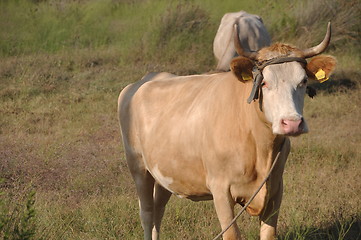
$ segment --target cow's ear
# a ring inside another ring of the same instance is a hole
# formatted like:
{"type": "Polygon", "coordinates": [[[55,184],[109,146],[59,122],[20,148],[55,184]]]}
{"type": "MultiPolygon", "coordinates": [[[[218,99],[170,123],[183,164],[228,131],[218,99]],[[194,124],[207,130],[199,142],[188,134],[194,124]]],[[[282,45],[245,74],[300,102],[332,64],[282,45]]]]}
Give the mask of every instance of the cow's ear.
{"type": "Polygon", "coordinates": [[[307,65],[307,74],[309,78],[314,79],[322,83],[323,82],[329,79],[329,77],[334,70],[337,62],[335,58],[331,56],[327,55],[320,55],[313,58],[312,59],[307,65]]]}
{"type": "Polygon", "coordinates": [[[240,56],[238,56],[232,60],[230,64],[230,68],[231,70],[240,81],[246,81],[251,80],[253,79],[252,70],[254,65],[253,61],[248,58],[240,56]]]}

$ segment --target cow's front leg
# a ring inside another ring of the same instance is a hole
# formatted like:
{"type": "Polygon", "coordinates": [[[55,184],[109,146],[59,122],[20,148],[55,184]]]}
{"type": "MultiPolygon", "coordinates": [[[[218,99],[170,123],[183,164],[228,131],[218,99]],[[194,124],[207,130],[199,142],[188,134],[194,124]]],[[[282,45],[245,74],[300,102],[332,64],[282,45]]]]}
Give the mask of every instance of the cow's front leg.
{"type": "Polygon", "coordinates": [[[286,138],[283,146],[282,147],[282,151],[277,163],[271,174],[268,184],[269,189],[271,196],[266,205],[265,208],[260,216],[260,221],[261,225],[260,232],[260,240],[271,240],[275,239],[276,235],[276,231],[279,212],[283,194],[283,173],[285,164],[290,151],[290,142],[288,138],[286,138]]]}
{"type": "MultiPolygon", "coordinates": [[[[234,209],[235,203],[232,198],[229,191],[224,191],[226,190],[219,191],[217,190],[212,192],[214,201],[214,203],[217,214],[222,230],[222,231],[226,228],[228,227],[234,217],[234,209]]],[[[235,222],[223,235],[223,239],[226,240],[239,240],[240,238],[240,232],[235,222]]]]}
{"type": "Polygon", "coordinates": [[[276,231],[279,212],[280,206],[282,200],[283,188],[283,183],[281,180],[277,193],[269,200],[265,209],[261,215],[260,218],[261,227],[260,228],[260,240],[274,240],[276,236],[276,231]]]}

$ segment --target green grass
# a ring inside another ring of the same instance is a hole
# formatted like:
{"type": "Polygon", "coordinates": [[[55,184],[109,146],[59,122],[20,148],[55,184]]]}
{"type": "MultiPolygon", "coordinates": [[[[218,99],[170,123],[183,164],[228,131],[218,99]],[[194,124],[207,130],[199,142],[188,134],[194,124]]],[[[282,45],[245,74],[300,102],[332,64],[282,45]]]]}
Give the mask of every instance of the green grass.
{"type": "MultiPolygon", "coordinates": [[[[315,99],[305,99],[305,113],[311,130],[309,134],[292,139],[292,151],[285,169],[285,192],[279,220],[279,239],[324,239],[351,240],[360,238],[361,211],[359,175],[361,167],[360,86],[360,5],[358,1],[258,1],[254,2],[229,0],[222,1],[202,0],[172,2],[164,0],[111,0],[103,1],[41,0],[0,1],[0,178],[5,180],[0,184],[0,238],[5,239],[4,223],[11,219],[19,225],[27,218],[32,220],[29,231],[36,230],[28,239],[142,239],[142,234],[134,185],[124,159],[116,113],[117,95],[126,85],[139,79],[149,71],[167,71],[179,74],[203,73],[215,68],[215,62],[212,52],[212,42],[220,20],[224,12],[244,10],[261,15],[274,41],[284,41],[305,47],[318,43],[326,30],[326,23],[331,17],[334,32],[332,43],[327,54],[333,54],[338,60],[338,68],[331,80],[321,85],[315,83],[318,93],[315,99]],[[33,207],[35,213],[26,212],[27,206],[33,207]],[[32,191],[36,192],[34,198],[29,197],[32,191]]],[[[162,239],[209,239],[219,233],[220,227],[211,202],[193,202],[172,197],[165,214],[162,239]]],[[[243,215],[238,221],[243,238],[258,239],[258,219],[243,215]]],[[[17,239],[14,226],[8,224],[6,230],[10,234],[8,239],[17,239]]]]}

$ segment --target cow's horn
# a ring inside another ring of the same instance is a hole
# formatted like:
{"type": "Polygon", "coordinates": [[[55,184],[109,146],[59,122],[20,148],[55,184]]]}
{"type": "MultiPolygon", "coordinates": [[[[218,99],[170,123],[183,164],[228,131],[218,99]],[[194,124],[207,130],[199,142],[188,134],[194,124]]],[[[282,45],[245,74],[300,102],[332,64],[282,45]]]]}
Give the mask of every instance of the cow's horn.
{"type": "Polygon", "coordinates": [[[330,42],[331,36],[331,24],[332,23],[328,22],[327,31],[325,36],[322,42],[318,45],[314,47],[307,49],[303,50],[303,54],[304,58],[309,58],[319,54],[323,52],[328,46],[330,42]]]}
{"type": "Polygon", "coordinates": [[[245,51],[241,45],[239,37],[239,31],[237,23],[235,24],[234,25],[234,43],[235,49],[239,56],[244,56],[249,58],[256,61],[258,52],[253,52],[245,51]]]}

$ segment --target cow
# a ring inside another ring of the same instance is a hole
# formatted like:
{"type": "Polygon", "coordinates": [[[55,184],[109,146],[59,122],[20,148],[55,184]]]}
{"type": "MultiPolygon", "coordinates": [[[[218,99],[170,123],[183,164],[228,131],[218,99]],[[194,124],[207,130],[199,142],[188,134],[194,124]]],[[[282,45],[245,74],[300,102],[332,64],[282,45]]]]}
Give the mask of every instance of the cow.
{"type": "MultiPolygon", "coordinates": [[[[195,201],[212,200],[222,229],[226,228],[234,216],[234,208],[236,204],[244,205],[265,178],[278,155],[278,160],[268,180],[247,208],[247,212],[252,216],[260,216],[260,240],[274,239],[283,189],[282,176],[286,160],[290,150],[290,136],[297,136],[308,131],[307,123],[303,116],[303,108],[308,79],[326,80],[335,68],[336,60],[333,56],[320,55],[328,46],[332,31],[328,24],[327,32],[322,42],[317,46],[303,50],[287,44],[277,43],[256,52],[250,52],[242,48],[241,43],[235,33],[235,45],[239,56],[233,59],[230,65],[231,71],[187,76],[178,76],[168,73],[151,73],[145,76],[139,81],[129,85],[122,90],[118,99],[118,113],[123,144],[127,163],[134,181],[139,200],[141,222],[145,240],[159,239],[160,227],[166,204],[172,194],[195,201]],[[252,70],[259,69],[255,76],[253,81],[252,70]],[[305,59],[315,57],[307,63],[305,59]]],[[[235,222],[223,235],[223,240],[240,239],[240,232],[235,222]]],[[[240,29],[235,24],[235,30],[240,29]]]]}
{"type": "Polygon", "coordinates": [[[229,71],[230,63],[233,57],[237,55],[233,42],[233,27],[236,22],[239,28],[239,38],[244,49],[250,51],[258,51],[263,47],[271,45],[271,39],[269,33],[264,25],[261,17],[257,15],[250,14],[244,11],[237,12],[227,13],[222,17],[221,22],[216,34],[213,44],[213,51],[218,64],[217,65],[216,69],[222,71],[229,71]]]}

